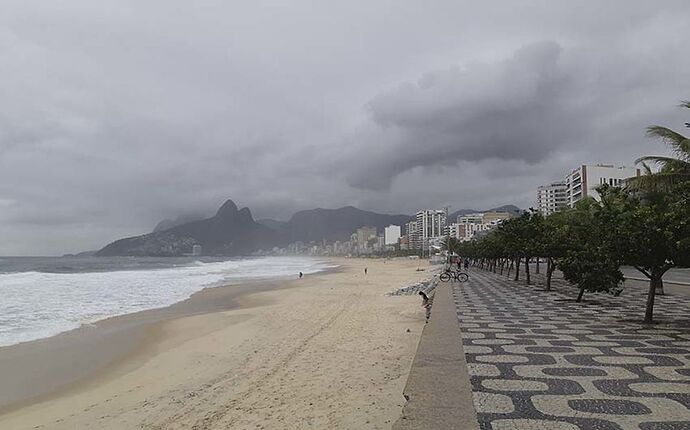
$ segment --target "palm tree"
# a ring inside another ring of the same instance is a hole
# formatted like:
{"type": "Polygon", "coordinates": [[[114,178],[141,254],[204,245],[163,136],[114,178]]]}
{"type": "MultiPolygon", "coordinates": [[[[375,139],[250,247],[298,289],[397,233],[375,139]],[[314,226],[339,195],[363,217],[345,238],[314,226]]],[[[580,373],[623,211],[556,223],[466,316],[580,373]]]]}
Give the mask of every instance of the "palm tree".
{"type": "Polygon", "coordinates": [[[450,255],[453,253],[458,254],[461,246],[461,242],[455,237],[447,236],[442,241],[441,245],[443,250],[448,251],[450,255]]]}
{"type": "MultiPolygon", "coordinates": [[[[668,191],[677,184],[690,181],[690,138],[683,135],[666,127],[654,125],[647,128],[647,137],[659,138],[671,148],[675,156],[647,156],[639,158],[635,163],[641,164],[645,171],[645,175],[629,179],[627,183],[627,188],[632,191],[668,191]],[[655,164],[660,167],[658,172],[652,172],[650,164],[655,164]]],[[[690,108],[690,101],[683,101],[679,107],[690,108]]]]}

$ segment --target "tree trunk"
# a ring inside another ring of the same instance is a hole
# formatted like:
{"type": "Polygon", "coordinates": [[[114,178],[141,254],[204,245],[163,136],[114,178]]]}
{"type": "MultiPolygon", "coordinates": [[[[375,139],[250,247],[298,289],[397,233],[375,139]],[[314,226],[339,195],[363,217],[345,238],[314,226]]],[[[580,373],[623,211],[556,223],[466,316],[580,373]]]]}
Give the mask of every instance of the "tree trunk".
{"type": "Polygon", "coordinates": [[[535,271],[536,274],[540,274],[540,257],[537,257],[535,271]]]}
{"type": "Polygon", "coordinates": [[[529,264],[530,259],[529,257],[525,257],[525,265],[526,281],[526,285],[530,285],[531,283],[530,271],[529,264]]]}
{"type": "Polygon", "coordinates": [[[577,298],[576,302],[581,302],[582,300],[583,295],[585,291],[585,289],[584,288],[580,288],[579,294],[577,298]]]}
{"type": "Polygon", "coordinates": [[[511,258],[509,265],[507,269],[507,277],[510,278],[511,271],[513,267],[514,263],[514,262],[511,258]]]}
{"type": "Polygon", "coordinates": [[[503,275],[505,263],[505,259],[501,259],[500,268],[500,275],[503,275]]]}
{"type": "Polygon", "coordinates": [[[650,279],[645,315],[644,322],[649,324],[653,322],[653,310],[656,292],[659,284],[661,281],[661,277],[652,272],[652,276],[650,279]]]}
{"type": "Polygon", "coordinates": [[[553,262],[552,258],[548,258],[547,261],[546,285],[546,291],[551,291],[551,281],[553,272],[555,269],[555,265],[553,262]]]}
{"type": "Polygon", "coordinates": [[[664,280],[660,277],[656,286],[656,295],[665,295],[664,290],[663,281],[664,280]]]}
{"type": "Polygon", "coordinates": [[[519,256],[517,259],[516,257],[515,268],[515,274],[514,281],[519,281],[520,265],[521,259],[519,256]]]}

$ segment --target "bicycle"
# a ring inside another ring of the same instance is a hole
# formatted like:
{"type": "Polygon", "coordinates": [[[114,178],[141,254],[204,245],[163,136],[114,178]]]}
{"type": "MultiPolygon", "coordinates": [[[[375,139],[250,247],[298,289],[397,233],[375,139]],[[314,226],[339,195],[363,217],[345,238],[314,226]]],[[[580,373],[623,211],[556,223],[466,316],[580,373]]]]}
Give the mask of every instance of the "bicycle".
{"type": "Polygon", "coordinates": [[[438,278],[443,282],[448,282],[454,280],[460,282],[466,282],[469,278],[468,274],[463,272],[447,270],[441,274],[438,278]]]}

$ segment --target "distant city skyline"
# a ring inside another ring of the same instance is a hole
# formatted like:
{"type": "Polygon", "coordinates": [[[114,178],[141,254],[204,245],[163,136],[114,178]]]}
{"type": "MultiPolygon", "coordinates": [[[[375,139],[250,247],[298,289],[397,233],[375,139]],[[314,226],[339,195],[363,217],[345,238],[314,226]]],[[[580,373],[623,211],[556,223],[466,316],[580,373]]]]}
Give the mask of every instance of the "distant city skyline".
{"type": "Polygon", "coordinates": [[[690,6],[686,0],[557,2],[547,0],[482,2],[440,0],[432,5],[420,2],[383,1],[244,3],[135,2],[126,0],[105,4],[89,1],[51,2],[8,0],[0,17],[0,94],[0,255],[55,255],[97,248],[117,238],[148,232],[158,221],[190,213],[210,213],[228,197],[251,209],[255,218],[285,219],[300,209],[352,206],[377,212],[411,214],[420,208],[471,208],[482,210],[504,204],[532,207],[536,187],[560,178],[561,173],[581,164],[613,163],[631,166],[638,156],[666,153],[662,144],[645,138],[645,127],[654,123],[685,130],[686,116],[673,106],[689,98],[690,66],[685,37],[690,6]]]}

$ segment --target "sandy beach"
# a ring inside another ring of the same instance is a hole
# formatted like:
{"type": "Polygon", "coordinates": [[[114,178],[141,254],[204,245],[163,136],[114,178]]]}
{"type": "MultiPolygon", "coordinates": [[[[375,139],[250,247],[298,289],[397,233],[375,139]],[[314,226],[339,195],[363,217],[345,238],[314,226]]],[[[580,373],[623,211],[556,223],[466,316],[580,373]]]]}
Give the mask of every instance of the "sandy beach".
{"type": "Polygon", "coordinates": [[[60,336],[38,343],[5,348],[0,351],[0,363],[15,368],[16,380],[0,386],[0,397],[6,402],[0,413],[0,428],[23,429],[308,429],[388,429],[400,414],[405,401],[402,393],[424,323],[424,314],[417,296],[388,296],[384,293],[429,277],[429,272],[415,270],[420,262],[404,259],[389,260],[339,259],[340,270],[277,283],[207,289],[186,302],[166,309],[130,315],[103,322],[109,329],[95,333],[110,333],[112,342],[88,338],[87,332],[70,334],[74,348],[55,353],[60,336]],[[99,364],[88,370],[90,353],[99,364]],[[38,375],[28,380],[19,376],[27,374],[38,375]]]}

